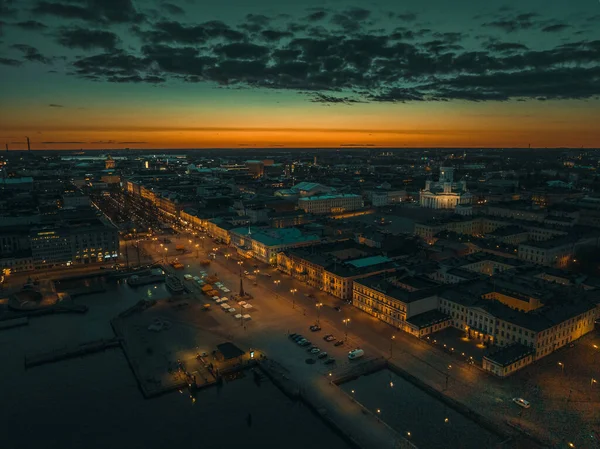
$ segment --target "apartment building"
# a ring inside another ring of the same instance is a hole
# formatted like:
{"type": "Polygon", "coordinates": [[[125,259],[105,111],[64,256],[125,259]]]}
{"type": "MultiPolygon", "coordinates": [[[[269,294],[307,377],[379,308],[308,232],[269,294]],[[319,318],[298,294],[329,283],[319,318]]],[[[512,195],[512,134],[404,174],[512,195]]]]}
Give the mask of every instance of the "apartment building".
{"type": "Polygon", "coordinates": [[[56,266],[69,266],[75,264],[83,264],[116,260],[119,254],[119,239],[117,229],[99,219],[90,219],[83,223],[77,223],[63,222],[32,228],[30,234],[31,251],[34,268],[39,269],[48,268],[56,266]]]}
{"type": "Polygon", "coordinates": [[[299,198],[298,203],[298,207],[308,213],[317,214],[336,214],[361,209],[364,205],[363,199],[360,195],[352,194],[331,194],[333,195],[312,196],[299,198]]]}
{"type": "Polygon", "coordinates": [[[243,227],[230,230],[231,242],[242,254],[248,255],[268,264],[277,265],[278,258],[278,254],[289,249],[314,245],[320,241],[320,237],[313,234],[306,234],[297,228],[259,228],[243,227]]]}
{"type": "Polygon", "coordinates": [[[311,286],[344,300],[351,300],[354,280],[379,273],[394,271],[398,265],[392,260],[384,256],[380,252],[351,241],[345,241],[337,243],[320,245],[311,248],[290,250],[277,255],[277,266],[279,270],[311,286]]]}

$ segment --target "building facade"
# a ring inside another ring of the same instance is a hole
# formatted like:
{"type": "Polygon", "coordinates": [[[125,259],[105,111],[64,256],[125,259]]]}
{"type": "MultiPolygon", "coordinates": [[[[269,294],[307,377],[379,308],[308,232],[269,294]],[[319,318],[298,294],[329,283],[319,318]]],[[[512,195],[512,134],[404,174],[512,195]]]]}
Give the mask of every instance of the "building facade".
{"type": "Polygon", "coordinates": [[[440,170],[439,182],[436,183],[427,179],[425,187],[420,193],[420,203],[421,207],[436,209],[453,209],[458,205],[471,204],[472,200],[472,195],[467,190],[465,181],[454,182],[454,168],[450,167],[441,167],[440,170]]]}
{"type": "Polygon", "coordinates": [[[335,195],[329,195],[306,197],[300,198],[298,201],[298,207],[308,213],[323,215],[324,214],[336,214],[355,210],[363,208],[364,204],[362,197],[360,195],[352,194],[339,194],[335,195]]]}

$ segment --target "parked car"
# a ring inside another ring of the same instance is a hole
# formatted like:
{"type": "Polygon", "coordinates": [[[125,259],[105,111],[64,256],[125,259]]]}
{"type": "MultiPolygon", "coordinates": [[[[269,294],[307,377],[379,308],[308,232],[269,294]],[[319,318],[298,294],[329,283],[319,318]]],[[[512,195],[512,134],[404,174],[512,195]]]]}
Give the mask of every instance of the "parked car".
{"type": "Polygon", "coordinates": [[[330,358],[328,359],[323,363],[327,365],[334,364],[336,362],[334,358],[330,358]]]}
{"type": "Polygon", "coordinates": [[[344,344],[342,340],[338,340],[335,344],[334,342],[334,346],[340,346],[344,344]]]}
{"type": "Polygon", "coordinates": [[[306,339],[303,336],[298,334],[299,335],[297,335],[291,339],[294,340],[292,341],[299,342],[301,340],[306,339]]]}
{"type": "Polygon", "coordinates": [[[293,334],[289,334],[288,337],[288,338],[293,339],[295,339],[293,338],[299,335],[295,333],[291,333],[293,334]]]}
{"type": "Polygon", "coordinates": [[[326,358],[328,356],[327,352],[323,352],[325,351],[322,352],[318,354],[318,358],[321,359],[326,358]]]}
{"type": "Polygon", "coordinates": [[[327,334],[329,335],[324,336],[324,340],[328,342],[334,341],[337,338],[331,334],[327,334]]]}
{"type": "Polygon", "coordinates": [[[526,400],[522,398],[513,398],[512,401],[518,405],[524,408],[528,408],[530,407],[530,403],[526,400]]]}
{"type": "Polygon", "coordinates": [[[308,340],[304,338],[301,338],[295,341],[300,345],[308,341],[308,340]]]}
{"type": "Polygon", "coordinates": [[[319,354],[321,352],[319,348],[317,347],[313,348],[312,348],[310,352],[313,354],[319,354]]]}
{"type": "Polygon", "coordinates": [[[304,347],[311,345],[311,342],[309,340],[305,340],[298,344],[301,346],[304,347]]]}
{"type": "Polygon", "coordinates": [[[335,310],[339,312],[341,311],[341,307],[337,306],[333,308],[335,309],[333,310],[335,310]]]}
{"type": "Polygon", "coordinates": [[[311,325],[309,328],[312,332],[316,332],[321,330],[321,327],[317,325],[311,325]]]}
{"type": "Polygon", "coordinates": [[[351,361],[352,360],[360,358],[364,356],[364,350],[360,349],[357,348],[350,351],[349,350],[348,357],[351,361]]]}

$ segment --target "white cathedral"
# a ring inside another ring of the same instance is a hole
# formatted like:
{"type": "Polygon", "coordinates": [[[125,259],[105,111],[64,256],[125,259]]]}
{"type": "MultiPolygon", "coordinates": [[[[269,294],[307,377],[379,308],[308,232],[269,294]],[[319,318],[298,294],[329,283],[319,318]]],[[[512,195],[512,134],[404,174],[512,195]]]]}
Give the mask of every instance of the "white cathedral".
{"type": "Polygon", "coordinates": [[[425,189],[420,192],[420,203],[421,207],[437,209],[452,209],[459,205],[467,205],[471,204],[472,198],[472,194],[467,191],[466,181],[462,180],[457,182],[453,181],[454,173],[454,167],[440,167],[440,174],[438,182],[426,181],[425,189]]]}

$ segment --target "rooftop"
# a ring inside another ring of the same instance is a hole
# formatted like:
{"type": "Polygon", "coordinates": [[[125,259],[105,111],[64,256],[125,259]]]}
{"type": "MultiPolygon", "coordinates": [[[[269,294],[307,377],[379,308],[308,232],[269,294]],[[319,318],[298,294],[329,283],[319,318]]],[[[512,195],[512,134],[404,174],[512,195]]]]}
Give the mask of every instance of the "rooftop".
{"type": "Polygon", "coordinates": [[[522,359],[535,352],[534,349],[518,343],[516,343],[498,350],[490,354],[485,355],[484,358],[490,360],[490,361],[503,367],[508,366],[522,359]]]}

